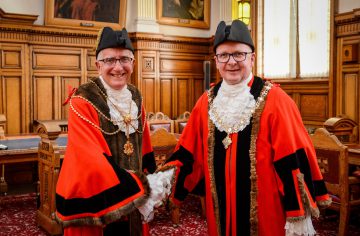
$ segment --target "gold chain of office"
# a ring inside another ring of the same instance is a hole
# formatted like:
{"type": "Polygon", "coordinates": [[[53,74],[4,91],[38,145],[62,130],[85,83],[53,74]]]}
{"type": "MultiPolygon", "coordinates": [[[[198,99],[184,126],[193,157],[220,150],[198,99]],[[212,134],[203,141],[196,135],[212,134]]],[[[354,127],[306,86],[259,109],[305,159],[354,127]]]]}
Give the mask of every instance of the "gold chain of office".
{"type": "MultiPolygon", "coordinates": [[[[142,113],[142,109],[138,117],[134,118],[131,118],[131,104],[130,102],[129,114],[127,114],[123,115],[122,112],[118,108],[108,97],[100,88],[94,81],[90,80],[99,90],[102,95],[108,100],[110,101],[115,108],[123,118],[123,120],[113,120],[105,115],[105,114],[96,107],[92,102],[85,98],[81,96],[72,96],[69,103],[70,107],[75,114],[83,120],[102,132],[103,133],[107,135],[114,135],[120,132],[121,128],[120,127],[116,130],[113,132],[108,132],[103,129],[99,126],[97,125],[93,122],[86,118],[77,111],[72,104],[72,98],[79,98],[84,100],[90,104],[97,112],[107,120],[115,125],[117,121],[123,122],[126,126],[126,130],[125,134],[127,139],[126,143],[124,145],[124,153],[129,156],[134,152],[134,147],[130,140],[129,130],[129,126],[132,126],[136,132],[141,133],[143,133],[142,132],[135,128],[131,123],[133,120],[137,120],[141,117],[142,113]]],[[[145,129],[145,124],[144,127],[145,129]]]]}
{"type": "MultiPolygon", "coordinates": [[[[255,104],[255,108],[253,109],[249,115],[247,115],[241,119],[240,119],[238,123],[231,127],[223,123],[223,119],[219,117],[221,116],[213,108],[212,113],[214,117],[214,118],[217,122],[217,123],[222,125],[227,135],[223,140],[222,142],[226,150],[232,142],[231,137],[230,139],[230,134],[234,133],[238,133],[243,127],[245,123],[245,120],[250,118],[253,114],[255,111],[265,99],[269,91],[272,87],[273,86],[270,82],[266,82],[262,91],[260,95],[257,99],[255,104]]],[[[213,104],[213,98],[210,102],[210,109],[212,108],[213,104]]]]}

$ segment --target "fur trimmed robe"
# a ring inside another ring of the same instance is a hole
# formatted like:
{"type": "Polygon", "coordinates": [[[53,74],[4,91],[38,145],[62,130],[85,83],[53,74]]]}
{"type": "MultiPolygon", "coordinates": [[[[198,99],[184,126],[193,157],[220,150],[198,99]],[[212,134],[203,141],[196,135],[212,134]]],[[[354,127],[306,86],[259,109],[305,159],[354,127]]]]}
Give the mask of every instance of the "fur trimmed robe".
{"type": "Polygon", "coordinates": [[[121,220],[130,224],[131,235],[142,235],[141,224],[141,217],[136,207],[143,204],[150,192],[146,177],[141,173],[146,172],[151,173],[155,171],[156,166],[151,146],[149,129],[145,121],[145,113],[139,91],[129,83],[128,88],[132,94],[132,98],[138,107],[139,114],[138,125],[138,132],[130,134],[130,141],[134,147],[133,155],[129,156],[124,153],[124,145],[127,140],[126,135],[118,129],[118,127],[108,120],[110,116],[106,98],[106,92],[99,78],[81,85],[70,99],[68,143],[56,188],[57,219],[66,227],[81,226],[99,226],[104,227],[113,222],[121,220]]]}
{"type": "Polygon", "coordinates": [[[229,134],[232,142],[226,150],[222,142],[228,133],[219,131],[209,117],[209,105],[217,95],[221,82],[200,97],[191,113],[189,120],[180,138],[176,151],[163,168],[176,168],[176,181],[170,198],[173,204],[180,205],[185,196],[195,188],[201,180],[205,179],[205,191],[207,222],[209,235],[214,236],[227,235],[259,235],[278,236],[285,235],[285,221],[303,220],[308,212],[315,216],[319,213],[318,206],[330,204],[330,200],[318,166],[314,148],[307,132],[303,125],[301,117],[296,105],[288,95],[278,86],[269,84],[258,77],[253,77],[250,92],[257,100],[268,85],[271,87],[266,96],[259,98],[259,105],[256,109],[249,124],[241,132],[229,134]]]}

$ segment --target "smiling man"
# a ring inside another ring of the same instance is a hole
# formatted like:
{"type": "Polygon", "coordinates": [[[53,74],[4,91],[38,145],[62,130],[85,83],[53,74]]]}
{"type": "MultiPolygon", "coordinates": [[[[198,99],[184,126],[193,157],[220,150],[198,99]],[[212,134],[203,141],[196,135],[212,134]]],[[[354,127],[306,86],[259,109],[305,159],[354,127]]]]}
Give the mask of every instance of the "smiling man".
{"type": "Polygon", "coordinates": [[[134,51],[126,29],[117,32],[106,26],[99,33],[96,50],[96,65],[99,76],[80,86],[69,98],[68,142],[65,156],[60,172],[56,190],[57,219],[63,224],[65,236],[81,235],[85,236],[118,235],[147,235],[146,224],[142,224],[141,216],[137,208],[143,205],[147,199],[150,192],[147,180],[143,173],[153,173],[156,167],[150,141],[149,129],[145,121],[145,113],[140,92],[132,85],[128,83],[134,68],[134,51]]]}
{"type": "Polygon", "coordinates": [[[310,218],[319,214],[318,206],[327,206],[331,201],[326,190],[311,141],[303,125],[300,114],[294,101],[277,85],[253,75],[252,70],[255,60],[255,47],[247,26],[239,20],[234,20],[230,26],[221,21],[218,25],[214,40],[214,59],[222,80],[208,91],[203,94],[197,102],[179,141],[176,151],[164,166],[164,170],[176,168],[176,180],[170,199],[175,208],[201,180],[205,178],[206,208],[208,231],[210,236],[260,235],[264,236],[299,235],[316,235],[310,218]]]}

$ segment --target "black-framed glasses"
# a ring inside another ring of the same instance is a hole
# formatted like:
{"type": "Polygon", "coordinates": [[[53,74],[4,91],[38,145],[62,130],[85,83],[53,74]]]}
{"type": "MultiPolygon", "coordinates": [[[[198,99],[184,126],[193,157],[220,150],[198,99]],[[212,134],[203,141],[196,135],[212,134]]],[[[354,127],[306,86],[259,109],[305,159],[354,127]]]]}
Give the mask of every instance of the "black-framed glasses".
{"type": "Polygon", "coordinates": [[[254,52],[236,52],[232,53],[224,53],[216,54],[217,60],[221,63],[227,63],[230,59],[230,57],[231,55],[236,62],[241,62],[245,60],[246,60],[246,56],[249,54],[251,54],[254,52]]]}
{"type": "Polygon", "coordinates": [[[129,57],[123,57],[119,58],[112,57],[108,58],[105,58],[97,61],[100,61],[107,65],[108,66],[115,66],[118,60],[121,65],[125,65],[131,63],[133,60],[133,58],[129,57]]]}

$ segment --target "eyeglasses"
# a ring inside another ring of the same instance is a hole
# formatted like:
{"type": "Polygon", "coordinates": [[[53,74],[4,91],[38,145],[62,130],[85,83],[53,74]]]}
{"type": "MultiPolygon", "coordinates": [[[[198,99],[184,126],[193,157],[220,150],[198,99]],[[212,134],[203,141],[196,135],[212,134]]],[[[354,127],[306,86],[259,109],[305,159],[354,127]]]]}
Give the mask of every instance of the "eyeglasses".
{"type": "Polygon", "coordinates": [[[107,65],[108,66],[115,66],[118,60],[121,65],[125,65],[130,63],[135,59],[128,57],[123,57],[119,58],[111,57],[112,58],[107,58],[99,60],[97,61],[100,61],[107,65]]]}
{"type": "Polygon", "coordinates": [[[230,59],[230,57],[231,55],[236,62],[241,62],[245,60],[246,60],[247,53],[248,54],[252,54],[252,52],[236,52],[232,53],[224,53],[216,54],[217,60],[221,63],[227,63],[230,59]]]}

